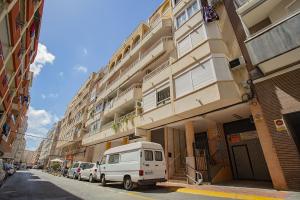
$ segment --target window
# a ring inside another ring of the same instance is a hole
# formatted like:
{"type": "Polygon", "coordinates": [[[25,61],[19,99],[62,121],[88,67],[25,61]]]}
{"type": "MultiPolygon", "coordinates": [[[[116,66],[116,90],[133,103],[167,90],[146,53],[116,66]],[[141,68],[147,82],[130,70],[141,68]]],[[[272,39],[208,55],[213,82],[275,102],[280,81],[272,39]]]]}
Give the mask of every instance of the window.
{"type": "Polygon", "coordinates": [[[201,26],[192,32],[190,34],[180,41],[179,40],[177,48],[178,50],[178,56],[181,57],[187,53],[189,51],[194,48],[198,45],[203,41],[206,39],[205,30],[204,32],[203,26],[201,26]]]}
{"type": "Polygon", "coordinates": [[[149,150],[146,150],[144,151],[145,155],[145,161],[153,161],[153,152],[149,150]]]}
{"type": "Polygon", "coordinates": [[[102,165],[106,163],[106,156],[103,156],[100,164],[102,165]]]}
{"type": "Polygon", "coordinates": [[[176,19],[177,23],[177,27],[180,27],[183,23],[184,25],[184,23],[187,19],[185,11],[181,13],[176,19]]]}
{"type": "Polygon", "coordinates": [[[190,18],[199,10],[199,5],[197,1],[196,1],[192,3],[191,6],[190,5],[187,9],[187,13],[189,19],[190,18]]]}
{"type": "Polygon", "coordinates": [[[170,100],[170,87],[168,87],[158,92],[157,93],[157,106],[161,104],[163,104],[167,101],[170,100]]]}
{"type": "MultiPolygon", "coordinates": [[[[200,8],[199,4],[197,0],[196,0],[191,4],[181,13],[176,17],[176,22],[177,28],[178,28],[183,25],[186,21],[192,17],[196,12],[200,10],[200,8]]],[[[176,6],[176,1],[175,4],[176,6]]]]}
{"type": "Polygon", "coordinates": [[[96,112],[99,112],[103,110],[103,103],[101,103],[97,105],[96,108],[96,112]]]}
{"type": "Polygon", "coordinates": [[[174,0],[174,5],[176,5],[182,0],[174,0]]]}
{"type": "Polygon", "coordinates": [[[213,65],[210,60],[206,62],[195,67],[189,71],[183,74],[176,78],[175,79],[175,88],[176,96],[177,98],[184,95],[196,90],[200,88],[202,88],[210,84],[217,79],[214,76],[213,69],[213,65]]]}
{"type": "Polygon", "coordinates": [[[163,156],[161,151],[155,151],[155,160],[158,161],[162,161],[163,160],[163,156]]]}
{"type": "Polygon", "coordinates": [[[114,164],[119,163],[119,154],[111,154],[113,155],[109,155],[109,158],[108,163],[110,164],[114,164]]]}

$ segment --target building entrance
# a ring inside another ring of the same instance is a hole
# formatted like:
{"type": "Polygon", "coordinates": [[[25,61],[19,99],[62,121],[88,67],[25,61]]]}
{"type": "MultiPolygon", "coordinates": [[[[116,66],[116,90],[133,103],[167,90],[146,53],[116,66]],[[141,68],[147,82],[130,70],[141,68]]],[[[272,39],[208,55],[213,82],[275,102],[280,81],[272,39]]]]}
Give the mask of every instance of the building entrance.
{"type": "Polygon", "coordinates": [[[239,180],[250,180],[271,181],[270,176],[262,150],[256,131],[254,124],[250,119],[244,119],[242,120],[236,121],[224,124],[224,130],[226,137],[227,144],[230,157],[232,171],[234,179],[239,180]]]}
{"type": "Polygon", "coordinates": [[[292,112],[294,113],[289,113],[284,115],[284,119],[288,127],[290,133],[298,149],[299,153],[300,153],[300,120],[300,112],[292,112]]]}

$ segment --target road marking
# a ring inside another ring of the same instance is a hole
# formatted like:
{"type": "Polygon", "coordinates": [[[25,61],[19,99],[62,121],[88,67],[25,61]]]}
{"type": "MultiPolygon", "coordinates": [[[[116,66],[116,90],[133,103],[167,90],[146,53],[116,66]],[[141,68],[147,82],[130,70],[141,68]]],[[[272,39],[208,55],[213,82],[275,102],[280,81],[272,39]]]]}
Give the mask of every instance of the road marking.
{"type": "Polygon", "coordinates": [[[176,192],[192,194],[199,195],[215,197],[227,198],[245,200],[282,200],[284,199],[278,198],[270,197],[254,195],[246,194],[231,193],[225,192],[213,191],[205,190],[201,190],[185,188],[180,188],[176,190],[176,192]]]}
{"type": "Polygon", "coordinates": [[[141,195],[137,194],[139,193],[131,192],[127,192],[126,194],[130,196],[132,196],[139,199],[150,200],[155,200],[155,199],[141,195]]]}

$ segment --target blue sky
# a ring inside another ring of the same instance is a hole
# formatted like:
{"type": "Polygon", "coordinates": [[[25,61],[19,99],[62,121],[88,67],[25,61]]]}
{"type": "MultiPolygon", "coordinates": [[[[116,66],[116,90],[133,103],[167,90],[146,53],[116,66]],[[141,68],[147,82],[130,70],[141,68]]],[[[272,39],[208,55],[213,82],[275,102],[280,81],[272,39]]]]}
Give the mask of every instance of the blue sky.
{"type": "MultiPolygon", "coordinates": [[[[67,105],[81,85],[87,78],[91,72],[100,70],[101,66],[105,66],[111,56],[125,39],[137,26],[142,21],[147,19],[163,0],[59,0],[46,0],[44,8],[38,53],[35,62],[31,67],[35,74],[31,91],[31,104],[28,113],[28,127],[27,134],[45,137],[52,124],[63,116],[67,105]]],[[[41,140],[37,138],[30,137],[26,137],[27,142],[26,149],[35,150],[41,140]]]]}

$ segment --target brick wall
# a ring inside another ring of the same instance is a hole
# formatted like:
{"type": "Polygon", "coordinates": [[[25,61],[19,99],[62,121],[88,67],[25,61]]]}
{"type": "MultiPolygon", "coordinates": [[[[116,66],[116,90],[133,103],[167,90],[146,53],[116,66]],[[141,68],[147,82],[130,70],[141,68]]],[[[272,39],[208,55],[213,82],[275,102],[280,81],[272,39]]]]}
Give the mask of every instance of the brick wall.
{"type": "Polygon", "coordinates": [[[284,116],[281,115],[291,112],[300,111],[300,68],[295,70],[255,84],[255,86],[258,98],[263,110],[263,113],[272,136],[274,144],[275,149],[277,154],[285,177],[288,185],[289,189],[296,190],[300,190],[300,154],[292,138],[287,131],[279,132],[276,129],[274,122],[275,119],[280,119],[284,116]]]}

